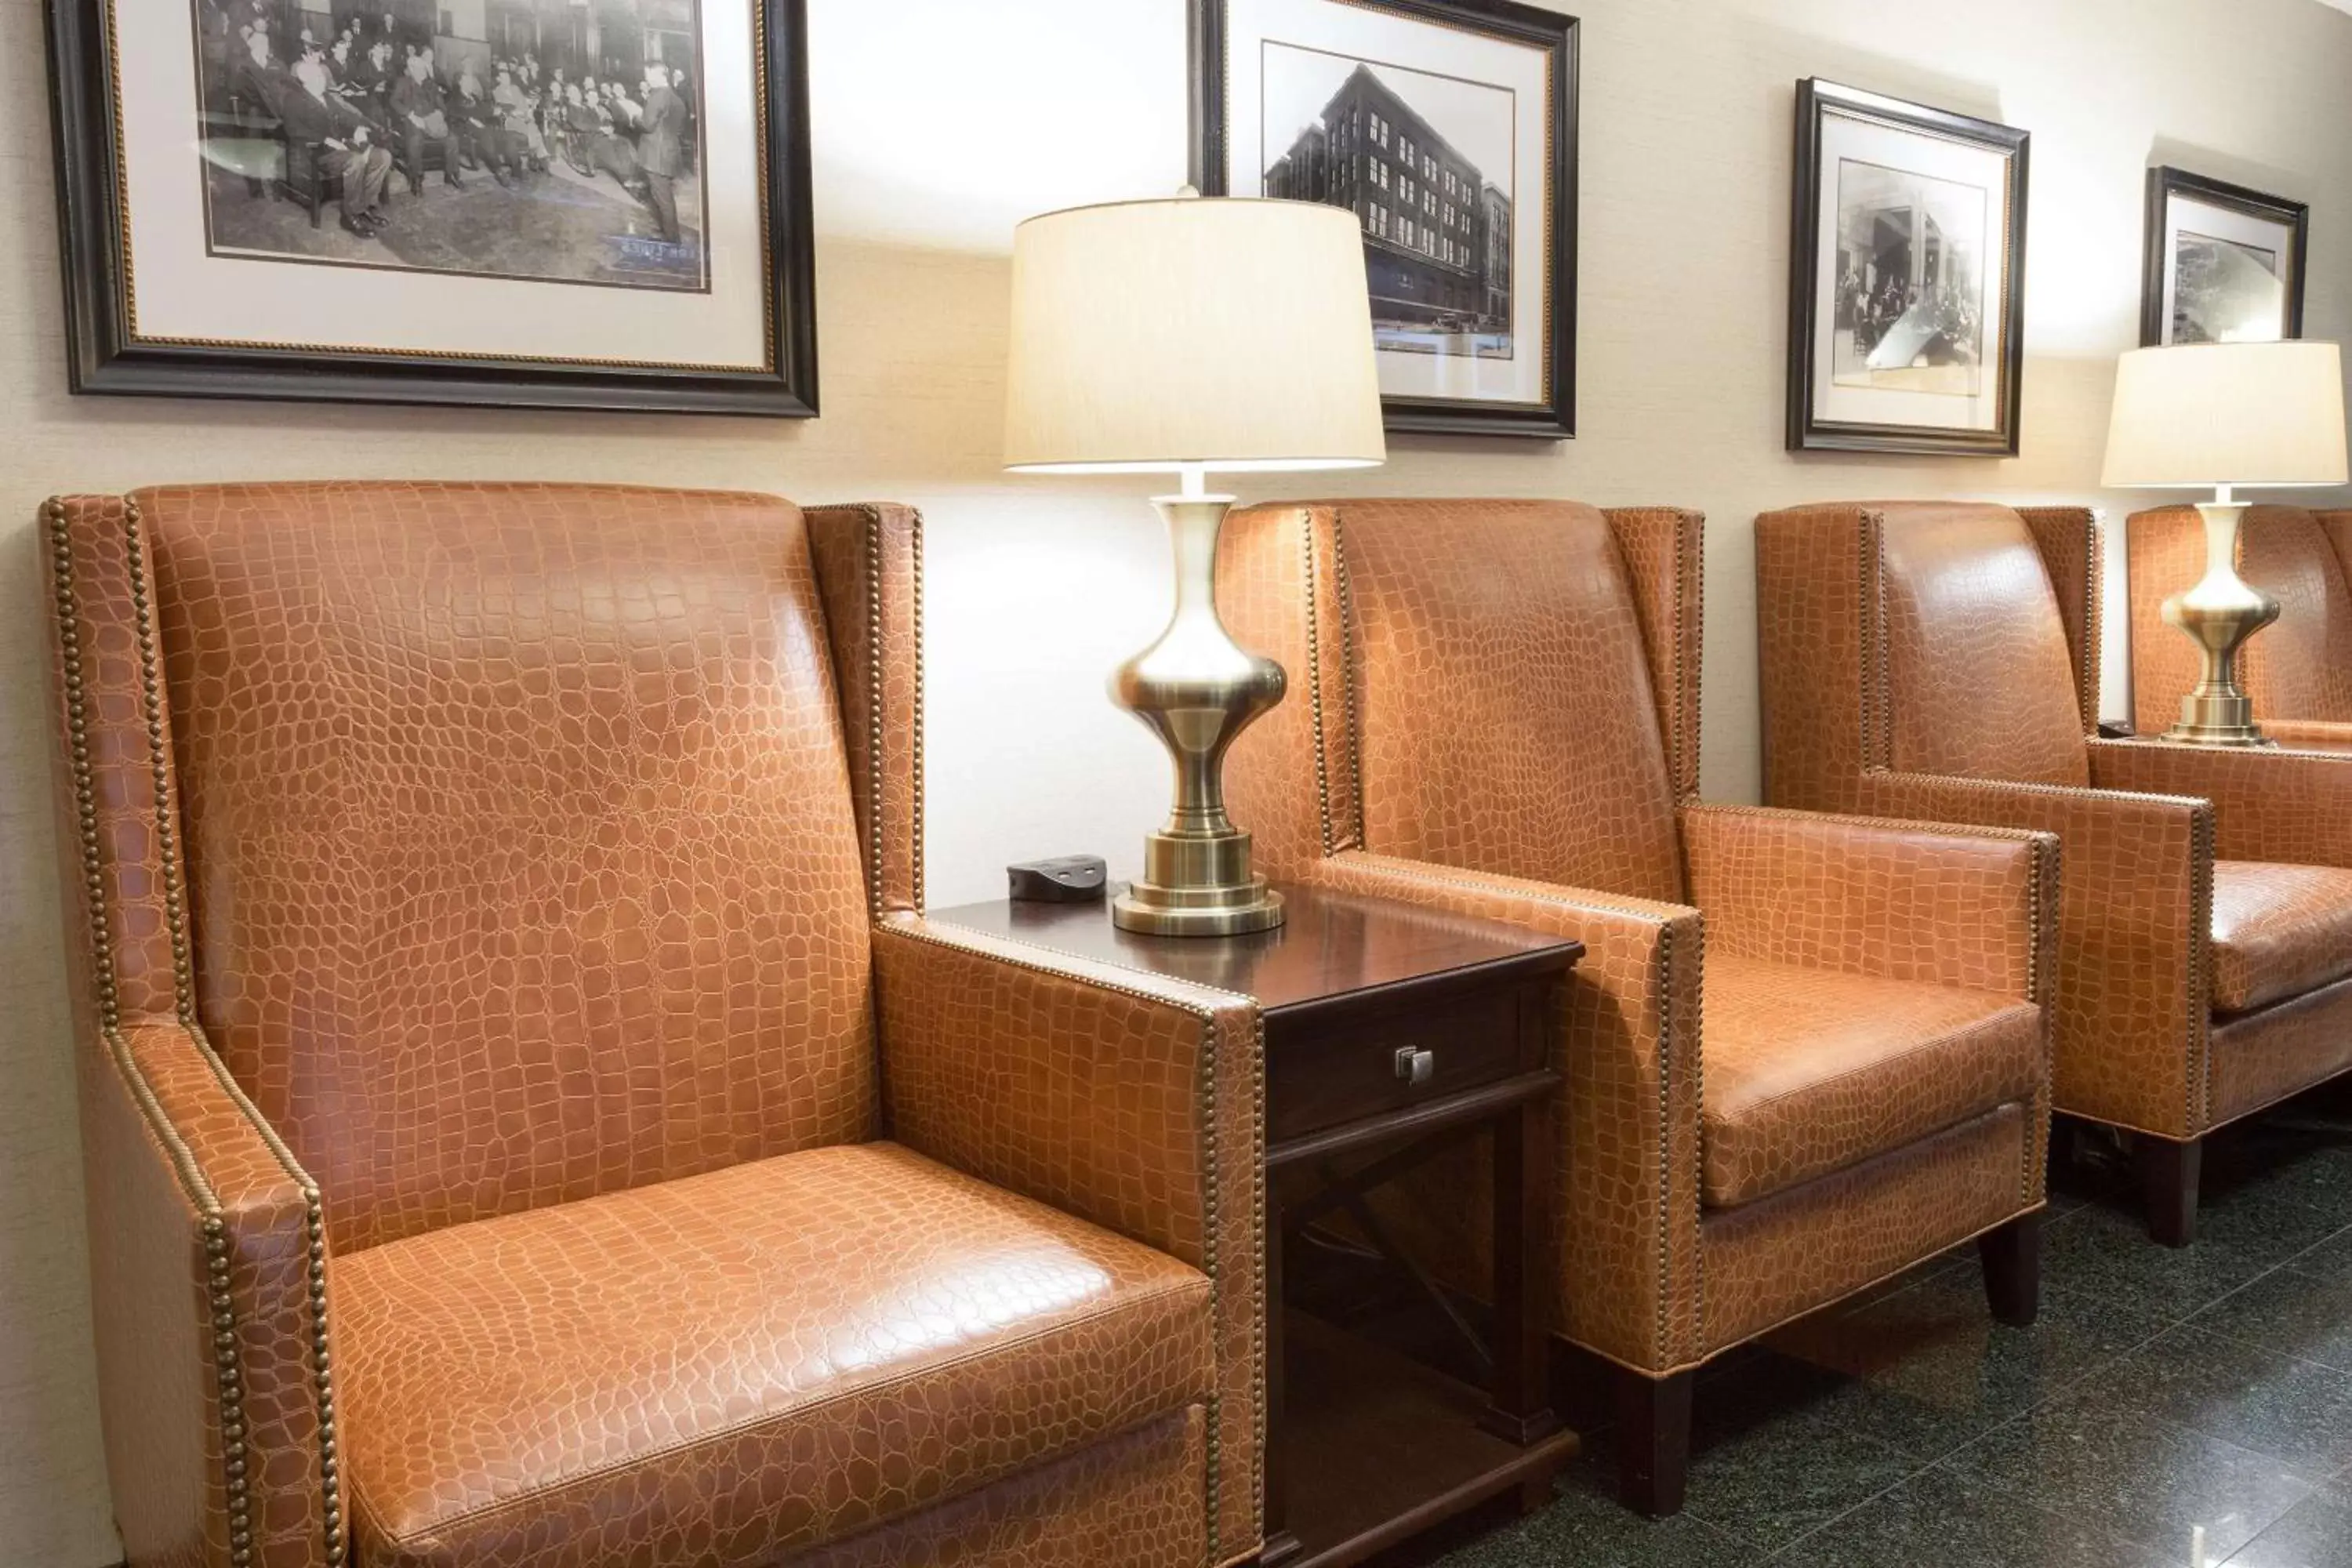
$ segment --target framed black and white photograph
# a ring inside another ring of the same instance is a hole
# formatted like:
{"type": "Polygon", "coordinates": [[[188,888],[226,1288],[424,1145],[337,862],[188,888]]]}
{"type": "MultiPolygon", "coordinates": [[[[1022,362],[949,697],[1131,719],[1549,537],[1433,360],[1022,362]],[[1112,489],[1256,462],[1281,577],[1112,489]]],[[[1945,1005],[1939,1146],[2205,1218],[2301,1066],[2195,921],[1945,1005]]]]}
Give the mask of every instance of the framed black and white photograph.
{"type": "Polygon", "coordinates": [[[803,0],[54,0],[51,37],[73,385],[77,392],[812,415],[816,405],[803,0]]]}
{"type": "Polygon", "coordinates": [[[2147,171],[2141,345],[2283,340],[2301,336],[2308,216],[2307,205],[2165,165],[2147,171]]]}
{"type": "Polygon", "coordinates": [[[2027,132],[2013,128],[1812,79],[1798,83],[1786,442],[1790,448],[2011,456],[2019,452],[2027,132]]]}
{"type": "Polygon", "coordinates": [[[1385,421],[1389,430],[1564,437],[1574,434],[1577,19],[1502,0],[1192,0],[1194,182],[1205,194],[1314,201],[1351,209],[1362,230],[1385,421]]]}

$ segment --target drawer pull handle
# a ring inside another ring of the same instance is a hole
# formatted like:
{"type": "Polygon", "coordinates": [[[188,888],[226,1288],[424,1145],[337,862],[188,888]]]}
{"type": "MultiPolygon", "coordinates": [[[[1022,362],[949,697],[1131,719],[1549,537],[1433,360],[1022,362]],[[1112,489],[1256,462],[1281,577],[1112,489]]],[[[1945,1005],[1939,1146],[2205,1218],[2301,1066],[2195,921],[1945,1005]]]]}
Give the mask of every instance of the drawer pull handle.
{"type": "Polygon", "coordinates": [[[1417,1088],[1430,1081],[1434,1072],[1434,1053],[1428,1049],[1407,1046],[1398,1047],[1393,1057],[1396,1077],[1417,1088]]]}

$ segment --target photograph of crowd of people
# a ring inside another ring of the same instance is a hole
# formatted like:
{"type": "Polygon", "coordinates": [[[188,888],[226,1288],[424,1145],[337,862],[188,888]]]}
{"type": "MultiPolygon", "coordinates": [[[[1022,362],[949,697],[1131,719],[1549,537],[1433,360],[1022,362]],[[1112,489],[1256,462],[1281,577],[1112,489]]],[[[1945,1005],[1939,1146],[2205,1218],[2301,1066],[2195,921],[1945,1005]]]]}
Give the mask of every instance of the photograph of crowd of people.
{"type": "Polygon", "coordinates": [[[1839,163],[1837,281],[1832,377],[1839,385],[1971,396],[1978,394],[1983,357],[1981,268],[1986,230],[1987,192],[1970,184],[1844,158],[1839,163]]]}
{"type": "Polygon", "coordinates": [[[201,149],[211,252],[626,287],[700,289],[709,285],[702,237],[698,0],[194,0],[201,149]]]}

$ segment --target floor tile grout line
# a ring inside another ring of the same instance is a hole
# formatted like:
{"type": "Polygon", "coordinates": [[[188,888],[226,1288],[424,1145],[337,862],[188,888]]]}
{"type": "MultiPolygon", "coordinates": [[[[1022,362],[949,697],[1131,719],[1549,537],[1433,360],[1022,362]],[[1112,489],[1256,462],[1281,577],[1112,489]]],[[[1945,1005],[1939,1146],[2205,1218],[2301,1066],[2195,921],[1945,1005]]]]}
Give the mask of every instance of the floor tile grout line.
{"type": "MultiPolygon", "coordinates": [[[[1887,1486],[1865,1497],[1817,1525],[1809,1528],[1777,1547],[1744,1535],[1740,1537],[1741,1543],[1767,1552],[1767,1559],[1775,1558],[1894,1490],[1932,1468],[1932,1462],[1921,1466],[1913,1455],[1871,1435],[1849,1428],[1827,1416],[1801,1413],[1821,1425],[1881,1448],[1906,1466],[1917,1466],[1905,1471],[1887,1486]]],[[[1730,1533],[1727,1527],[1718,1524],[1711,1526],[1720,1532],[1730,1533]]],[[[1701,1515],[1693,1515],[1704,1523],[1709,1522],[1701,1515]]]]}
{"type": "MultiPolygon", "coordinates": [[[[2337,1231],[2284,1258],[2261,1266],[2256,1273],[2192,1309],[2177,1321],[2183,1321],[2215,1307],[2279,1272],[2291,1269],[2293,1263],[2330,1244],[2345,1233],[2337,1231]]],[[[2044,1279],[2044,1289],[2078,1300],[2098,1299],[2100,1293],[2087,1288],[2079,1288],[2065,1281],[2044,1279]]]]}
{"type": "MultiPolygon", "coordinates": [[[[2199,1428],[2189,1426],[2162,1415],[2151,1415],[2145,1417],[2146,1422],[2188,1438],[2218,1444],[2252,1458],[2274,1465],[2280,1462],[2273,1456],[2199,1428]]],[[[2306,1489],[2286,1508],[2253,1533],[2237,1551],[2252,1542],[2260,1534],[2307,1500],[2329,1482],[2307,1482],[2300,1477],[2289,1473],[2285,1479],[2306,1489]]],[[[2038,1503],[2032,1494],[1988,1479],[1976,1483],[2039,1508],[2042,1512],[2065,1517],[2061,1511],[2038,1503]]],[[[2112,1533],[2142,1549],[2169,1553],[2172,1549],[2146,1540],[2128,1531],[2109,1530],[2112,1533]]],[[[1968,1447],[1973,1447],[2032,1412],[2028,1411],[1990,1429],[1975,1440],[1937,1463],[1944,1466],[1968,1447]]],[[[1963,1481],[1978,1479],[1965,1472],[1955,1469],[1952,1473],[1963,1481]]]]}
{"type": "MultiPolygon", "coordinates": [[[[1927,1462],[1930,1468],[1990,1435],[1992,1431],[2064,1396],[2118,1362],[2143,1350],[2186,1324],[2187,1319],[2168,1320],[2150,1313],[2148,1321],[2158,1326],[2144,1338],[2128,1340],[2120,1349],[2096,1357],[2082,1369],[1927,1462]]],[[[1834,1417],[1823,1417],[1843,1429],[1868,1438],[1874,1436],[1834,1417]]],[[[2067,1292],[2071,1299],[2088,1301],[2096,1299],[2086,1293],[2067,1292]]]]}
{"type": "MultiPolygon", "coordinates": [[[[2179,1321],[2180,1326],[2216,1310],[2227,1302],[2281,1273],[2292,1273],[2300,1279],[2315,1279],[2294,1268],[2294,1263],[2332,1244],[2352,1231],[2352,1226],[2347,1226],[2281,1260],[2197,1308],[2186,1318],[2179,1321]]],[[[2224,1332],[2224,1336],[2246,1343],[2261,1343],[2224,1332]]],[[[2311,1363],[2310,1364],[2326,1366],[2326,1363],[2311,1363]]],[[[2290,1357],[2298,1361],[2305,1358],[2290,1357]]],[[[2292,1352],[2277,1352],[2286,1355],[2292,1352]]]]}
{"type": "MultiPolygon", "coordinates": [[[[2352,1372],[2298,1357],[2261,1342],[2220,1333],[2193,1322],[2181,1322],[2167,1330],[2159,1339],[2184,1331],[2208,1338],[2222,1339],[2242,1348],[2254,1350],[2339,1380],[2352,1390],[2352,1372]]],[[[2303,1459],[2256,1447],[2200,1425],[2159,1415],[2153,1417],[2174,1428],[2219,1441],[2282,1467],[2298,1467],[2303,1459]]],[[[2352,1461],[2344,1469],[2320,1473],[2315,1486],[2330,1486],[2337,1479],[2352,1471],[2352,1461]]],[[[2298,1480],[2304,1478],[2290,1468],[2287,1473],[2298,1480]]],[[[2128,1353],[2135,1353],[2156,1342],[2150,1341],[2128,1353]]]]}
{"type": "Polygon", "coordinates": [[[2242,1333],[2232,1333],[2219,1321],[2204,1322],[2201,1318],[2186,1321],[2172,1326],[2167,1332],[2183,1330],[2224,1340],[2242,1347],[2260,1351],[2301,1366],[2326,1373],[2352,1384],[2352,1367],[2317,1360],[2284,1348],[2275,1343],[2242,1333]]]}

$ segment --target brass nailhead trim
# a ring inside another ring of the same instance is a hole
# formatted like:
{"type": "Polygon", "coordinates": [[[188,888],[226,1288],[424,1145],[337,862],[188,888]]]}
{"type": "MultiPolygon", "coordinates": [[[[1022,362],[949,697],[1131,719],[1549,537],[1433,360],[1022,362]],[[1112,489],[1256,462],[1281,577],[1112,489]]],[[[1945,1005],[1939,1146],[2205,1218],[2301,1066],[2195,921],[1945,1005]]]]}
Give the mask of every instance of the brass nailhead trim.
{"type": "Polygon", "coordinates": [[[1862,653],[1865,667],[1861,717],[1864,767],[1891,768],[1891,698],[1886,689],[1889,679],[1889,658],[1883,597],[1884,588],[1880,557],[1883,550],[1882,514],[1866,510],[1860,513],[1862,529],[1860,563],[1864,619],[1862,653]]]}
{"type": "Polygon", "coordinates": [[[2188,1131],[2192,1139],[2205,1131],[2211,1114],[2210,1058],[2210,941],[2216,825],[2211,803],[2200,801],[2191,816],[2192,858],[2187,1095],[2188,1131]]]}
{"type": "MultiPolygon", "coordinates": [[[[871,916],[878,921],[888,913],[885,857],[887,842],[884,823],[886,679],[889,669],[886,657],[885,576],[887,561],[884,516],[879,506],[866,505],[857,509],[865,521],[868,698],[867,832],[868,890],[871,916]]],[[[909,904],[919,913],[926,904],[925,825],[925,683],[921,644],[923,617],[922,517],[909,509],[909,548],[913,682],[910,748],[909,904]]]]}
{"type": "MultiPolygon", "coordinates": [[[[1211,1320],[1213,1326],[1222,1322],[1223,1282],[1217,1242],[1222,1173],[1217,1158],[1219,1109],[1216,1077],[1219,1034],[1213,1014],[1200,1014],[1200,1042],[1197,1053],[1197,1100],[1202,1122],[1202,1268],[1211,1283],[1211,1320]]],[[[1205,1500],[1211,1562],[1222,1558],[1222,1411],[1223,1380],[1221,1376],[1207,1403],[1205,1500]]]]}
{"type": "Polygon", "coordinates": [[[1355,693],[1354,616],[1351,577],[1346,560],[1343,528],[1335,511],[1332,526],[1333,573],[1340,623],[1340,689],[1345,750],[1349,770],[1346,786],[1351,798],[1354,818],[1349,841],[1356,847],[1365,847],[1367,836],[1361,736],[1355,693]]]}
{"type": "MultiPolygon", "coordinates": [[[[1265,1339],[1266,1300],[1263,1271],[1258,1277],[1257,1300],[1251,1313],[1253,1363],[1261,1372],[1253,1384],[1254,1426],[1257,1451],[1262,1457],[1267,1450],[1269,1412],[1264,1395],[1266,1360],[1265,1339]]],[[[1261,1237],[1266,1233],[1267,1189],[1265,1161],[1261,1158],[1252,1162],[1252,1195],[1253,1234],[1261,1237]]],[[[1265,1464],[1262,1462],[1253,1471],[1253,1519],[1262,1524],[1264,1517],[1265,1464]]],[[[1252,1125],[1264,1127],[1265,1108],[1264,1073],[1256,1078],[1250,1115],[1252,1125]]],[[[1253,1005],[1253,1049],[1259,1063],[1265,1059],[1264,1011],[1253,1005]]]]}
{"type": "Polygon", "coordinates": [[[913,642],[912,794],[910,810],[913,861],[910,901],[917,910],[923,909],[927,900],[925,803],[925,685],[923,647],[923,520],[919,511],[909,510],[913,623],[910,633],[913,642]]]}
{"type": "MultiPolygon", "coordinates": [[[[1672,1102],[1674,1018],[1674,946],[1671,924],[1660,929],[1656,973],[1660,1003],[1658,1121],[1659,1131],[1657,1279],[1654,1332],[1660,1357],[1671,1365],[1685,1358],[1685,1348],[1674,1342],[1670,1320],[1672,1252],[1669,1217],[1672,1214],[1672,1102]]],[[[1706,1319],[1704,1275],[1697,1268],[1700,1250],[1694,1248],[1693,1341],[1703,1340],[1706,1319]]],[[[1692,1225],[1695,1231],[1700,1223],[1695,1182],[1692,1225]]],[[[1703,1080],[1696,1085],[1700,1104],[1705,1103],[1703,1080]]],[[[1700,927],[1700,957],[1704,963],[1704,926],[1700,927]]],[[[1699,1054],[1698,1070],[1704,1072],[1704,1049],[1699,1054]]]]}
{"type": "Polygon", "coordinates": [[[82,665],[69,520],[61,499],[52,499],[44,510],[50,531],[63,684],[66,691],[69,762],[97,985],[100,1033],[118,1070],[201,1216],[223,1459],[222,1481],[233,1563],[249,1563],[252,1526],[242,1376],[227,1244],[221,1205],[189,1147],[173,1125],[120,1031],[120,1002],[100,858],[93,772],[88,743],[88,694],[82,665]]]}
{"type": "Polygon", "coordinates": [[[1679,510],[1673,514],[1675,523],[1675,626],[1672,638],[1675,722],[1674,741],[1682,752],[1683,764],[1675,783],[1685,800],[1696,799],[1699,786],[1703,689],[1689,690],[1687,661],[1696,662],[1695,650],[1703,647],[1704,606],[1704,579],[1698,552],[1692,547],[1704,525],[1704,516],[1679,510]]]}
{"type": "Polygon", "coordinates": [[[2084,511],[2085,563],[2081,704],[2085,732],[2097,732],[2101,702],[2100,682],[2104,612],[2101,588],[2102,539],[2103,530],[2097,510],[2084,511]]]}
{"type": "Polygon", "coordinates": [[[2041,1014],[2042,1085],[2036,1095],[2034,1114],[2028,1118],[2020,1199],[2030,1206],[2037,1201],[2037,1180],[2046,1196],[2048,1130],[2054,1094],[2052,1085],[2054,1069],[2054,1026],[2043,968],[2043,923],[2048,915],[2048,886],[2055,878],[2055,846],[2037,840],[2032,854],[2032,870],[2029,895],[2028,967],[2028,994],[2041,1014]],[[2036,1150],[2043,1151],[2042,1159],[2035,1159],[2036,1150]]]}
{"type": "Polygon", "coordinates": [[[1316,784],[1321,847],[1326,858],[1335,852],[1322,675],[1318,578],[1314,543],[1314,515],[1311,509],[1301,509],[1299,515],[1307,662],[1307,679],[1314,744],[1316,784]]]}
{"type": "Polygon", "coordinates": [[[877,920],[886,912],[885,837],[883,826],[885,775],[883,762],[885,693],[884,689],[881,521],[878,508],[864,507],[866,575],[867,692],[868,887],[871,913],[877,920]]]}

